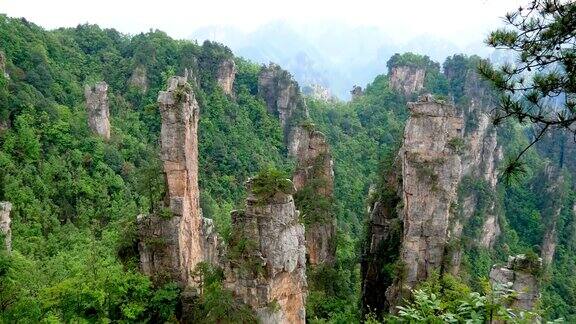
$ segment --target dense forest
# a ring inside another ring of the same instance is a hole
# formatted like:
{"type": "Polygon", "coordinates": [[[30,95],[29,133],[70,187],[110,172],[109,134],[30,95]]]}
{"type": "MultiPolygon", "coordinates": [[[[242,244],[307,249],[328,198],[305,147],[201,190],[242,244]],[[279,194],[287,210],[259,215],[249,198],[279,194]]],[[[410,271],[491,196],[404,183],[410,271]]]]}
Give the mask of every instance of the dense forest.
{"type": "MultiPolygon", "coordinates": [[[[296,161],[288,156],[281,122],[267,110],[265,101],[257,94],[261,66],[235,56],[225,45],[175,40],[158,30],[131,36],[90,24],[47,31],[29,21],[0,16],[0,46],[5,73],[0,73],[0,200],[12,203],[12,253],[0,253],[0,322],[177,322],[182,316],[182,287],[175,283],[155,284],[139,270],[136,216],[159,211],[165,188],[159,151],[160,115],[156,98],[170,77],[189,71],[197,78],[192,87],[201,110],[198,135],[200,203],[204,217],[213,219],[218,233],[225,242],[233,241],[231,211],[241,207],[247,195],[244,184],[250,177],[274,173],[277,177],[290,178],[296,161]],[[111,137],[108,141],[91,133],[83,95],[85,86],[104,80],[109,86],[111,137]],[[216,66],[224,59],[233,59],[237,68],[232,97],[216,85],[216,66]],[[143,70],[145,82],[136,82],[143,70]]],[[[485,182],[470,178],[460,183],[461,196],[473,191],[482,203],[495,202],[501,233],[491,249],[478,246],[473,240],[481,230],[486,208],[478,207],[463,229],[461,275],[432,278],[424,282],[399,318],[363,309],[361,298],[361,264],[367,242],[368,208],[386,194],[385,177],[394,165],[409,114],[406,104],[429,92],[436,100],[452,103],[462,113],[475,101],[466,90],[466,75],[476,70],[480,57],[455,55],[440,64],[424,56],[408,53],[391,57],[387,67],[406,66],[425,70],[422,88],[407,94],[392,88],[389,71],[383,72],[357,97],[348,102],[326,101],[305,97],[310,123],[327,137],[334,163],[334,190],[333,209],[337,222],[335,264],[308,268],[307,320],[313,323],[393,322],[448,321],[442,314],[455,313],[464,302],[481,303],[453,323],[467,319],[482,322],[487,308],[498,309],[486,279],[493,264],[505,262],[509,255],[541,256],[544,236],[553,221],[557,240],[553,262],[537,275],[542,285],[542,299],[537,311],[544,319],[576,320],[576,237],[574,175],[576,165],[569,154],[569,136],[554,133],[526,153],[522,173],[498,182],[497,189],[491,192],[485,182]],[[552,181],[548,170],[552,166],[559,171],[552,181]]],[[[256,319],[222,287],[222,273],[212,268],[204,270],[204,293],[196,302],[193,318],[200,322],[252,322],[256,319]]],[[[496,129],[504,160],[515,158],[533,136],[531,127],[509,120],[496,129]]],[[[498,94],[492,89],[481,98],[498,98],[498,94]]],[[[476,128],[477,120],[468,119],[467,130],[476,128]]]]}

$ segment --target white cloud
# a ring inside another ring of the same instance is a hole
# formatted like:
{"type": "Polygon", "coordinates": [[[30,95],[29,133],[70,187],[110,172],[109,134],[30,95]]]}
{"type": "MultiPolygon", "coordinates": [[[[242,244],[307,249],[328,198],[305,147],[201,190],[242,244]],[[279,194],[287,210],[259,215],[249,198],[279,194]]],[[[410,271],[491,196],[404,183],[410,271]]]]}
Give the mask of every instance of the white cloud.
{"type": "Polygon", "coordinates": [[[387,30],[389,34],[397,39],[423,34],[429,34],[448,39],[456,43],[463,44],[483,38],[487,32],[500,25],[500,18],[508,11],[513,10],[528,0],[347,0],[234,0],[230,1],[216,0],[135,1],[109,0],[86,1],[72,0],[0,0],[0,11],[14,17],[24,17],[47,28],[76,25],[87,22],[115,28],[126,33],[136,33],[155,28],[163,30],[175,37],[183,38],[191,34],[197,28],[208,25],[229,25],[245,30],[250,30],[268,22],[276,20],[284,20],[294,23],[308,23],[326,20],[339,20],[356,25],[375,25],[387,30]]]}

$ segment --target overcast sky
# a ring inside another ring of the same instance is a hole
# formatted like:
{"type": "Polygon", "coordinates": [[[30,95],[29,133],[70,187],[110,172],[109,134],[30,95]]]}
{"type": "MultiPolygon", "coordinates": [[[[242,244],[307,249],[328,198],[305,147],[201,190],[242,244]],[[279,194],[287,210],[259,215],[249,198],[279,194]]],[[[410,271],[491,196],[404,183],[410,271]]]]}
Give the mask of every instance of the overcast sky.
{"type": "Polygon", "coordinates": [[[396,39],[408,38],[423,34],[432,34],[459,44],[464,44],[484,39],[487,32],[500,25],[504,14],[527,2],[527,0],[284,0],[280,1],[270,0],[166,0],[162,1],[104,0],[0,0],[0,11],[14,17],[24,17],[31,21],[47,28],[54,28],[64,26],[75,26],[80,23],[95,23],[105,27],[113,27],[125,33],[134,34],[154,28],[160,29],[177,38],[186,38],[197,28],[210,25],[233,26],[245,31],[249,31],[268,22],[282,20],[297,24],[303,24],[325,20],[342,21],[352,25],[368,25],[381,27],[389,34],[396,39]]]}

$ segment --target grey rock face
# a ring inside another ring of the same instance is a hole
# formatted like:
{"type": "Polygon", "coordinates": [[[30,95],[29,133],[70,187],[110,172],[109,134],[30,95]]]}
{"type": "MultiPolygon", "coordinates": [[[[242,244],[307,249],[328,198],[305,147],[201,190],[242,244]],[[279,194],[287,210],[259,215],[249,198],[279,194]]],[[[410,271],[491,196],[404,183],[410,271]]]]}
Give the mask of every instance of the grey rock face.
{"type": "Polygon", "coordinates": [[[10,213],[13,205],[9,202],[0,202],[0,232],[4,239],[4,244],[7,251],[11,252],[12,247],[11,228],[11,222],[10,213]]]}
{"type": "Polygon", "coordinates": [[[230,96],[233,96],[233,86],[235,78],[236,71],[236,67],[235,63],[233,59],[228,59],[221,62],[218,68],[217,73],[217,82],[219,86],[223,89],[224,93],[230,96]]]}
{"type": "Polygon", "coordinates": [[[242,212],[233,212],[233,232],[255,246],[248,252],[252,261],[232,260],[226,269],[226,287],[254,309],[263,323],[305,323],[305,302],[307,289],[304,228],[298,221],[299,214],[295,207],[293,198],[291,194],[277,192],[274,196],[266,200],[262,200],[251,193],[246,202],[246,210],[242,212]],[[252,266],[251,271],[244,271],[243,262],[251,262],[252,266]]]}
{"type": "MultiPolygon", "coordinates": [[[[308,127],[295,127],[293,140],[289,149],[289,155],[296,157],[296,169],[293,176],[293,181],[297,191],[305,190],[319,199],[325,199],[329,201],[333,198],[334,177],[333,162],[329,146],[324,135],[320,132],[315,130],[313,124],[308,127]]],[[[315,265],[334,262],[336,249],[335,243],[336,227],[336,221],[334,215],[303,215],[312,219],[319,219],[320,221],[307,224],[306,229],[306,243],[309,265],[315,265]]]]}
{"type": "Polygon", "coordinates": [[[401,92],[405,95],[416,93],[423,89],[425,73],[425,70],[423,69],[410,66],[396,66],[391,69],[390,74],[390,84],[391,88],[401,92]]]}
{"type": "Polygon", "coordinates": [[[135,88],[139,90],[143,94],[147,92],[148,88],[148,85],[147,72],[145,67],[140,65],[135,68],[128,82],[130,86],[135,88]]]}
{"type": "Polygon", "coordinates": [[[6,70],[6,57],[3,51],[0,50],[0,72],[5,78],[9,78],[9,76],[6,70]]]}
{"type": "Polygon", "coordinates": [[[101,136],[106,139],[110,139],[110,133],[109,110],[107,93],[108,85],[104,82],[100,82],[92,86],[86,85],[85,90],[86,107],[87,107],[89,121],[89,125],[93,132],[101,136]]]}
{"type": "Polygon", "coordinates": [[[518,294],[511,302],[509,306],[515,309],[526,310],[533,310],[540,297],[540,284],[536,274],[541,271],[542,265],[542,259],[534,260],[529,260],[523,255],[510,256],[506,265],[502,266],[495,266],[491,269],[489,277],[492,284],[507,285],[511,285],[511,288],[518,294]]]}
{"type": "Polygon", "coordinates": [[[427,278],[435,270],[440,270],[445,258],[445,249],[449,240],[449,226],[452,215],[452,205],[457,202],[457,190],[461,174],[461,158],[450,144],[457,140],[462,140],[463,118],[457,115],[455,107],[434,101],[430,96],[422,96],[418,102],[409,104],[410,116],[406,125],[403,145],[400,151],[400,156],[402,167],[402,188],[401,197],[403,204],[401,215],[403,222],[403,232],[400,250],[400,258],[404,264],[404,275],[396,281],[386,292],[387,298],[391,306],[396,306],[417,283],[427,278]]]}
{"type": "Polygon", "coordinates": [[[308,118],[308,110],[300,91],[299,86],[289,73],[272,63],[268,66],[263,67],[260,73],[258,83],[258,93],[263,98],[266,103],[269,113],[273,114],[279,118],[282,127],[284,131],[286,143],[290,142],[289,137],[293,127],[301,120],[308,118]]]}

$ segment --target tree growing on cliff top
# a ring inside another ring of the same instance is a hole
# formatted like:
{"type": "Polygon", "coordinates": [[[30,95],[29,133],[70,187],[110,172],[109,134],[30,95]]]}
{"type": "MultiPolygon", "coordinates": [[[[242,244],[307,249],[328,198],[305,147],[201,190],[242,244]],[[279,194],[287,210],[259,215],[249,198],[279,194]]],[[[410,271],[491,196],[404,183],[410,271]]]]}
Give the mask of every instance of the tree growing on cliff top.
{"type": "Polygon", "coordinates": [[[536,133],[532,141],[509,164],[506,170],[509,175],[523,166],[519,162],[520,157],[548,131],[555,129],[567,129],[576,135],[576,3],[572,1],[558,0],[534,0],[526,7],[521,7],[505,16],[506,27],[492,32],[486,41],[489,46],[510,51],[517,55],[515,64],[508,63],[496,68],[485,61],[479,65],[479,73],[489,80],[495,87],[503,92],[499,109],[495,110],[494,122],[497,124],[509,118],[515,119],[521,123],[533,123],[536,129],[536,133]]]}

